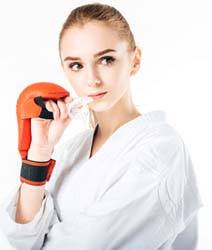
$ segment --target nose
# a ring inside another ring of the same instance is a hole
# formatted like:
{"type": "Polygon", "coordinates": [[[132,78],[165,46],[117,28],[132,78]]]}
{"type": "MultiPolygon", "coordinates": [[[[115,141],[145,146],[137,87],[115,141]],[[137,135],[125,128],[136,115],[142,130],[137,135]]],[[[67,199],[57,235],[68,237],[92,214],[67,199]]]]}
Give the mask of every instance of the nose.
{"type": "Polygon", "coordinates": [[[99,85],[101,82],[99,78],[99,76],[96,69],[92,66],[90,66],[89,68],[88,66],[87,79],[88,86],[92,86],[91,87],[99,85]]]}

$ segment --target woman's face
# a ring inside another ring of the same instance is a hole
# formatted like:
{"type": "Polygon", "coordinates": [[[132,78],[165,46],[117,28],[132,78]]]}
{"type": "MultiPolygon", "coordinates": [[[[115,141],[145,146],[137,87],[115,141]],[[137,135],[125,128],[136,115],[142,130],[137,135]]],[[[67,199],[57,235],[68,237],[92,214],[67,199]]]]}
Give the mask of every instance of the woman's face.
{"type": "Polygon", "coordinates": [[[101,92],[107,92],[102,98],[94,100],[93,102],[89,104],[89,108],[97,112],[109,109],[128,91],[129,85],[129,81],[132,69],[132,54],[127,51],[128,43],[120,39],[115,31],[105,25],[94,22],[90,22],[82,27],[78,27],[76,26],[66,31],[61,40],[61,58],[65,74],[72,86],[78,96],[86,96],[101,92]],[[96,83],[96,79],[100,81],[100,84],[96,83]]]}

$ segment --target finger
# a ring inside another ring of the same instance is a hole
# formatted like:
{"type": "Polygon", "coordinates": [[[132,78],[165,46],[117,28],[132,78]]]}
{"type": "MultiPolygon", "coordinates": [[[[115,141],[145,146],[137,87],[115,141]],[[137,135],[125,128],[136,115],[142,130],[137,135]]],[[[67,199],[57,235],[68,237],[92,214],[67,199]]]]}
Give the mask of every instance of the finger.
{"type": "Polygon", "coordinates": [[[47,101],[46,100],[45,105],[46,109],[50,112],[53,112],[53,108],[51,104],[51,102],[47,101]]]}
{"type": "Polygon", "coordinates": [[[69,103],[73,101],[73,98],[69,96],[68,96],[64,98],[64,102],[67,103],[69,103]]]}
{"type": "Polygon", "coordinates": [[[57,103],[58,107],[60,111],[60,119],[64,120],[65,119],[67,118],[68,114],[68,110],[66,105],[64,101],[60,100],[58,100],[57,103]]]}
{"type": "Polygon", "coordinates": [[[53,116],[55,120],[58,120],[60,116],[60,112],[59,109],[57,105],[54,101],[50,100],[48,101],[50,102],[53,109],[53,116]]]}

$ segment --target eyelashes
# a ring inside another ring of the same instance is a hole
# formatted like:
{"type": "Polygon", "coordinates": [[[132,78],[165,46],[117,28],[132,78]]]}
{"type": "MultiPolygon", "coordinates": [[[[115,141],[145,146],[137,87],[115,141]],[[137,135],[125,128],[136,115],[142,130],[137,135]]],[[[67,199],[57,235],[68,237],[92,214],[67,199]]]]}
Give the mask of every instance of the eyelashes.
{"type": "Polygon", "coordinates": [[[107,64],[112,64],[115,60],[115,58],[111,56],[106,56],[101,58],[100,57],[100,61],[102,61],[106,59],[106,61],[107,59],[109,63],[107,64]]]}
{"type": "MultiPolygon", "coordinates": [[[[97,61],[101,63],[102,61],[106,60],[107,63],[106,64],[102,64],[108,66],[114,63],[116,59],[114,57],[110,56],[106,56],[102,57],[97,61]]],[[[75,62],[71,63],[68,65],[68,69],[69,68],[73,71],[78,71],[82,68],[83,68],[82,64],[75,62]],[[77,65],[77,69],[75,66],[77,65]],[[79,69],[78,67],[79,65],[79,69]],[[75,70],[74,68],[75,67],[75,70]]]]}
{"type": "MultiPolygon", "coordinates": [[[[78,63],[72,63],[68,65],[68,68],[72,69],[72,71],[77,71],[79,70],[79,67],[77,70],[75,69],[73,69],[73,67],[77,65],[81,67],[80,68],[82,68],[82,65],[78,63]]],[[[76,68],[77,67],[75,67],[75,68],[76,68]]]]}

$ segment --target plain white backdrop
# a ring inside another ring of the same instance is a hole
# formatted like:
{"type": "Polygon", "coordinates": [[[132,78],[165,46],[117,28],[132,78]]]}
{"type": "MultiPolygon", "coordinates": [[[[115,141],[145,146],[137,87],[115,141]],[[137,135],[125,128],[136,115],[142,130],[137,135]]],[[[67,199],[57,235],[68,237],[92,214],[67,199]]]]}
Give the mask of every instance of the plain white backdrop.
{"type": "MultiPolygon", "coordinates": [[[[211,236],[212,216],[210,211],[212,211],[212,162],[211,158],[212,152],[212,110],[212,76],[212,32],[211,1],[201,0],[180,0],[176,1],[164,0],[120,0],[108,1],[98,1],[98,2],[110,4],[119,9],[129,22],[137,43],[142,48],[142,61],[140,70],[137,75],[132,78],[132,91],[135,102],[142,113],[154,110],[165,110],[168,122],[180,133],[189,149],[194,166],[204,207],[199,210],[199,250],[210,250],[212,245],[211,236]]],[[[2,203],[14,186],[18,183],[21,161],[17,148],[18,140],[16,114],[16,100],[22,89],[32,83],[42,81],[56,82],[72,92],[70,84],[67,80],[60,65],[58,50],[58,41],[59,33],[63,23],[70,12],[76,6],[94,1],[60,0],[56,1],[46,0],[29,1],[25,0],[14,1],[8,0],[0,2],[0,108],[1,112],[0,129],[0,148],[1,160],[0,183],[0,203],[2,203]]],[[[63,135],[58,145],[68,138],[85,129],[85,125],[80,119],[72,122],[63,135]]],[[[0,249],[5,250],[12,249],[0,231],[0,249]]]]}

